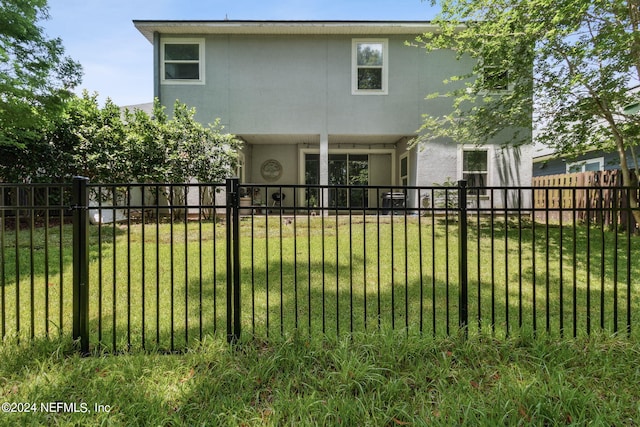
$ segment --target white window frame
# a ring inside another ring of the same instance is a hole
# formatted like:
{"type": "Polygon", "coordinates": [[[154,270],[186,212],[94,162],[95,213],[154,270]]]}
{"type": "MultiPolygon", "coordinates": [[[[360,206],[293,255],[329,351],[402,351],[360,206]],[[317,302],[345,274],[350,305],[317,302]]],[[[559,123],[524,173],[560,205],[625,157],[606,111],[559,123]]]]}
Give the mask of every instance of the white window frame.
{"type": "Polygon", "coordinates": [[[160,59],[160,76],[161,84],[168,85],[205,85],[205,38],[164,38],[161,40],[160,59]],[[168,44],[197,44],[199,47],[199,57],[197,62],[199,65],[199,79],[165,79],[165,62],[173,62],[194,63],[197,61],[165,61],[165,46],[168,44]]]}
{"type": "Polygon", "coordinates": [[[240,151],[238,151],[238,163],[236,167],[236,175],[239,179],[240,183],[245,183],[246,181],[245,173],[246,167],[245,160],[245,156],[244,152],[240,151]]]}
{"type": "Polygon", "coordinates": [[[575,172],[570,172],[571,169],[575,167],[580,167],[581,170],[578,172],[585,172],[585,168],[586,164],[591,163],[599,163],[599,171],[604,171],[604,157],[597,157],[595,158],[590,158],[574,162],[566,163],[566,173],[577,173],[575,172]]]}
{"type": "Polygon", "coordinates": [[[403,179],[406,179],[406,186],[409,186],[410,182],[410,161],[409,152],[407,152],[400,155],[399,160],[399,171],[400,175],[399,177],[400,181],[400,185],[404,186],[403,181],[403,179]],[[402,173],[402,164],[403,160],[406,160],[406,173],[404,176],[402,173]]]}
{"type": "Polygon", "coordinates": [[[352,95],[388,95],[388,74],[389,64],[388,43],[388,39],[376,39],[361,38],[352,40],[352,95]],[[375,44],[382,44],[383,56],[381,81],[382,85],[382,89],[358,89],[358,69],[360,68],[357,63],[357,48],[360,43],[375,44]]]}
{"type": "MultiPolygon", "coordinates": [[[[462,180],[465,172],[463,168],[464,166],[464,153],[472,151],[482,151],[486,152],[487,158],[487,170],[486,172],[487,176],[485,188],[488,188],[492,186],[493,155],[493,148],[492,146],[460,145],[458,149],[457,164],[458,162],[457,173],[458,180],[462,180]]],[[[480,194],[479,199],[488,199],[489,197],[488,191],[484,194],[480,194]]]]}

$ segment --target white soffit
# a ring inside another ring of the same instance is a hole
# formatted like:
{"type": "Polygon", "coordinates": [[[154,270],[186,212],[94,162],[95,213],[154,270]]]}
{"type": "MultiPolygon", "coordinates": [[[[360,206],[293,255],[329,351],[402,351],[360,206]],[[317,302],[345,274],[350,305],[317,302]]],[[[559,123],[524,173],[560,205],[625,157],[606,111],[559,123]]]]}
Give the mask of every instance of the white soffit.
{"type": "Polygon", "coordinates": [[[236,135],[250,144],[286,145],[295,144],[309,144],[316,145],[320,143],[320,135],[316,134],[247,134],[239,132],[236,135]]]}
{"type": "Polygon", "coordinates": [[[388,135],[334,135],[329,135],[329,144],[344,144],[363,145],[394,144],[400,141],[405,135],[392,134],[388,135]]]}
{"type": "Polygon", "coordinates": [[[254,35],[258,34],[269,35],[391,35],[395,34],[406,35],[415,35],[435,31],[437,26],[427,21],[180,21],[162,20],[158,21],[134,20],[134,26],[152,43],[154,31],[163,34],[182,34],[203,35],[216,34],[227,35],[232,34],[245,35],[254,35]]]}
{"type": "MultiPolygon", "coordinates": [[[[288,145],[292,144],[316,146],[320,145],[320,135],[316,134],[246,134],[239,131],[236,135],[248,143],[253,144],[288,145]]],[[[398,142],[403,138],[411,136],[394,134],[386,135],[347,135],[331,134],[329,137],[329,145],[345,144],[350,145],[375,145],[394,144],[398,142]]]]}

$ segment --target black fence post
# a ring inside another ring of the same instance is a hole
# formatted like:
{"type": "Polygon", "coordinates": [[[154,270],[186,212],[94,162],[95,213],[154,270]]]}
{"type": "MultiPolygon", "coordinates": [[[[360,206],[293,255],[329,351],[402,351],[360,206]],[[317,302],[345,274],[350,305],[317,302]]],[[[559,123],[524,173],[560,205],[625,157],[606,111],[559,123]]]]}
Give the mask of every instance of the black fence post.
{"type": "Polygon", "coordinates": [[[226,210],[227,232],[227,339],[230,344],[239,341],[241,331],[240,290],[240,257],[239,234],[239,179],[235,177],[226,180],[226,210]]]}
{"type": "Polygon", "coordinates": [[[74,177],[72,189],[73,197],[73,318],[73,340],[80,340],[80,351],[85,354],[89,352],[88,314],[89,308],[89,260],[88,255],[89,251],[88,238],[89,221],[88,208],[89,204],[88,183],[88,178],[82,177],[74,177]]]}
{"type": "Polygon", "coordinates": [[[464,331],[465,336],[468,336],[468,271],[467,266],[468,262],[467,241],[468,237],[467,220],[467,182],[461,179],[458,183],[458,203],[459,207],[458,234],[458,246],[459,286],[459,328],[464,331]]]}

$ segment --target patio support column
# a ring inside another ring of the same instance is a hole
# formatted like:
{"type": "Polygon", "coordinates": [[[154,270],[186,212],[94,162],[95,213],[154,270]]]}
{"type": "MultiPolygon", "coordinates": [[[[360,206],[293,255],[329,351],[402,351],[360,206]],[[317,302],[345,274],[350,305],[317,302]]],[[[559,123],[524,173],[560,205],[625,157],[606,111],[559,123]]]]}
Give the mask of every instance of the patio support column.
{"type": "MultiPolygon", "coordinates": [[[[329,169],[328,165],[329,157],[329,139],[327,133],[322,133],[320,137],[319,172],[319,181],[320,185],[325,186],[329,185],[329,169]]],[[[324,188],[322,191],[321,202],[320,204],[322,208],[328,207],[328,189],[324,188]]],[[[325,214],[328,212],[324,209],[323,212],[325,214]]]]}

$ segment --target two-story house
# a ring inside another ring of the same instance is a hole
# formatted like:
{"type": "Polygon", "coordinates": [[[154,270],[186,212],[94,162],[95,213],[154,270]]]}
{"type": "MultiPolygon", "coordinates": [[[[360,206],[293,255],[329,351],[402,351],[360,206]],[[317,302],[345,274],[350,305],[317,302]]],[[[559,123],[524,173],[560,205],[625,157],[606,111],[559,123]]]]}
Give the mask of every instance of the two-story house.
{"type": "MultiPolygon", "coordinates": [[[[155,95],[170,111],[175,99],[197,108],[197,119],[209,124],[219,117],[226,130],[245,141],[241,157],[243,166],[240,173],[242,182],[282,185],[303,184],[393,186],[430,186],[450,180],[470,178],[476,186],[529,185],[531,181],[531,156],[529,147],[520,148],[518,152],[495,145],[481,146],[461,144],[455,141],[441,141],[410,149],[409,143],[417,134],[424,113],[439,114],[451,109],[451,100],[445,97],[425,100],[427,94],[451,90],[442,82],[455,74],[466,74],[473,64],[470,59],[458,59],[454,51],[429,52],[406,44],[418,35],[435,30],[435,26],[427,22],[312,21],[153,21],[135,20],[134,25],[153,45],[155,95]]],[[[329,206],[377,206],[379,192],[330,191],[329,206]]],[[[293,202],[292,189],[285,189],[284,207],[293,202]]],[[[408,200],[414,206],[418,200],[408,200]]]]}

